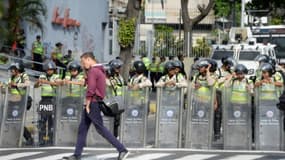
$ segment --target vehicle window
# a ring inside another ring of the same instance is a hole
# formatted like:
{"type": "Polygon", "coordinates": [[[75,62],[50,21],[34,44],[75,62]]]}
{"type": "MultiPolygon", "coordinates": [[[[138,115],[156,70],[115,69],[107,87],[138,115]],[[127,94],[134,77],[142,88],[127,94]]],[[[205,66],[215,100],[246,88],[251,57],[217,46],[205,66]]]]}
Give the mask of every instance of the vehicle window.
{"type": "Polygon", "coordinates": [[[261,52],[255,51],[240,51],[239,56],[239,60],[254,60],[260,53],[261,52]]]}
{"type": "Polygon", "coordinates": [[[273,44],[276,44],[275,50],[276,48],[276,53],[275,53],[277,58],[285,58],[285,37],[270,37],[272,38],[268,37],[257,37],[257,42],[260,43],[265,43],[269,42],[273,44]]]}
{"type": "Polygon", "coordinates": [[[231,50],[215,50],[212,56],[212,59],[219,60],[220,60],[224,57],[229,56],[229,57],[233,57],[234,52],[231,50]]]}

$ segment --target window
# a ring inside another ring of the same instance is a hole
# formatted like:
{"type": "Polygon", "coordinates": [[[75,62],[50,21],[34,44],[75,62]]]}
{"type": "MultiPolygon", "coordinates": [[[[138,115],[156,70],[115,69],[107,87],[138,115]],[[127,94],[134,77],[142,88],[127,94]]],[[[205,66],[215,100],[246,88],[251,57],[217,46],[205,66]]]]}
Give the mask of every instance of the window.
{"type": "Polygon", "coordinates": [[[240,51],[239,56],[239,60],[254,60],[260,53],[261,52],[255,51],[240,51]]]}
{"type": "Polygon", "coordinates": [[[212,56],[212,59],[219,60],[220,60],[224,57],[228,57],[227,56],[229,57],[233,57],[234,52],[231,50],[215,50],[212,56]]]}

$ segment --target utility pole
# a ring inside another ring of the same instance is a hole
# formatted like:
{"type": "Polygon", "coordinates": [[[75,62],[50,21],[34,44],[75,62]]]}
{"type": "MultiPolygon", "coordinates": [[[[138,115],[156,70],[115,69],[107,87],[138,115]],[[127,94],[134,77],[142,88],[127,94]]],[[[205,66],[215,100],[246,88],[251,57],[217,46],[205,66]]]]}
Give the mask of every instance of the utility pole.
{"type": "Polygon", "coordinates": [[[242,6],[241,11],[241,28],[245,27],[244,26],[244,22],[245,14],[244,16],[245,12],[245,0],[242,0],[242,2],[241,6],[242,4],[241,8],[242,6]]]}

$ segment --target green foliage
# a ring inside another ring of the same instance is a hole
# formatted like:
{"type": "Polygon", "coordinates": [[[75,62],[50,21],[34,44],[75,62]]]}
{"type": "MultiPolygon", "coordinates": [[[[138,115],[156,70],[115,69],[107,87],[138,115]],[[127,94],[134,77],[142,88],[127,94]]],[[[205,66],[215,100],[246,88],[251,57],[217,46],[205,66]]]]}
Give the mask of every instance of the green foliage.
{"type": "Polygon", "coordinates": [[[135,20],[134,18],[132,19],[121,19],[119,23],[119,27],[118,36],[119,45],[123,48],[125,48],[132,47],[134,43],[135,37],[135,20]]]}
{"type": "Polygon", "coordinates": [[[197,39],[196,42],[196,46],[193,47],[193,52],[194,56],[201,57],[209,57],[210,53],[210,46],[206,40],[204,36],[202,39],[197,39]]]}
{"type": "Polygon", "coordinates": [[[215,14],[218,17],[228,17],[230,14],[230,6],[228,0],[216,0],[214,8],[215,14]]]}
{"type": "Polygon", "coordinates": [[[279,17],[273,17],[270,22],[271,25],[278,25],[282,24],[282,17],[278,16],[279,17]]]}
{"type": "MultiPolygon", "coordinates": [[[[232,8],[231,9],[232,3],[228,0],[216,0],[215,3],[214,9],[215,13],[215,16],[218,18],[222,17],[226,18],[230,20],[232,20],[231,14],[232,8]]],[[[240,14],[241,10],[241,1],[237,1],[237,0],[235,2],[235,12],[236,10],[235,16],[237,25],[239,25],[240,21],[241,13],[240,14]]]]}
{"type": "Polygon", "coordinates": [[[7,25],[7,29],[9,34],[7,38],[9,42],[7,43],[11,43],[15,40],[17,31],[22,28],[21,25],[24,22],[30,24],[33,29],[40,29],[43,33],[44,27],[42,23],[42,16],[46,17],[46,14],[47,10],[45,4],[43,0],[8,0],[9,7],[8,7],[6,16],[4,14],[3,20],[7,25]]]}
{"type": "Polygon", "coordinates": [[[260,16],[268,16],[268,14],[271,18],[271,20],[269,23],[274,25],[275,24],[280,24],[285,23],[281,20],[284,19],[285,19],[285,12],[283,11],[284,9],[285,0],[277,0],[269,1],[271,0],[266,1],[256,0],[252,0],[251,2],[247,4],[247,9],[258,10],[267,10],[270,12],[268,13],[260,13],[256,16],[262,17],[260,16]]]}
{"type": "Polygon", "coordinates": [[[174,29],[165,25],[157,25],[155,28],[155,40],[154,45],[153,56],[161,56],[159,55],[168,56],[173,56],[177,54],[176,52],[179,50],[180,46],[182,51],[183,45],[182,41],[176,41],[176,37],[173,33],[173,31],[174,29]]]}

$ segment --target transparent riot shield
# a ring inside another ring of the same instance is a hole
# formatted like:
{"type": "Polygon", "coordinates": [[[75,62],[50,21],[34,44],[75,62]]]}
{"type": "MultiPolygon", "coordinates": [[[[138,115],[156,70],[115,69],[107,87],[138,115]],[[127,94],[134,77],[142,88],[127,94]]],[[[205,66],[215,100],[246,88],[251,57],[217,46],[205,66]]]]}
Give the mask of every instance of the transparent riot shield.
{"type": "Polygon", "coordinates": [[[145,147],[146,145],[146,141],[147,121],[148,109],[149,99],[148,101],[149,95],[149,89],[147,88],[142,89],[138,90],[134,90],[128,89],[126,88],[124,93],[125,97],[125,111],[122,116],[121,131],[121,141],[128,147],[145,147]]]}
{"type": "Polygon", "coordinates": [[[83,94],[83,87],[80,87],[80,91],[73,93],[72,88],[68,85],[64,85],[59,88],[59,95],[57,98],[57,109],[56,116],[55,121],[56,119],[55,145],[60,146],[74,146],[76,143],[76,139],[78,131],[78,127],[80,122],[81,113],[82,111],[84,98],[82,92],[83,94]]]}
{"type": "MultiPolygon", "coordinates": [[[[232,100],[232,88],[230,87],[228,88],[224,88],[223,95],[223,129],[224,145],[224,149],[229,149],[238,150],[236,149],[245,150],[250,150],[252,145],[252,138],[251,109],[252,111],[251,102],[251,96],[248,92],[243,95],[248,98],[242,102],[240,101],[236,101],[232,100]]],[[[233,97],[236,98],[238,97],[233,97]]]]}
{"type": "MultiPolygon", "coordinates": [[[[94,125],[91,125],[89,129],[90,131],[88,132],[87,145],[89,147],[112,147],[110,143],[97,132],[94,125]]],[[[114,118],[110,117],[106,117],[101,111],[101,114],[103,119],[103,123],[106,128],[112,133],[113,133],[114,123],[114,118]]]]}
{"type": "Polygon", "coordinates": [[[182,114],[184,102],[184,93],[182,88],[158,88],[157,93],[157,104],[156,121],[155,142],[155,147],[162,148],[177,148],[181,147],[182,125],[182,114]]]}
{"type": "Polygon", "coordinates": [[[11,93],[11,89],[7,87],[6,89],[6,93],[3,111],[3,115],[1,123],[0,138],[0,143],[1,147],[18,147],[22,146],[22,141],[25,119],[26,109],[27,97],[29,92],[29,88],[23,89],[24,94],[18,95],[13,94],[11,93]]]}
{"type": "Polygon", "coordinates": [[[202,93],[192,87],[193,84],[190,84],[188,96],[188,103],[187,114],[185,143],[185,147],[189,148],[202,149],[210,149],[212,144],[213,128],[214,105],[215,90],[211,87],[203,88],[206,92],[207,93],[202,93]]]}
{"type": "Polygon", "coordinates": [[[278,103],[277,99],[277,95],[272,95],[268,96],[266,95],[267,93],[261,91],[261,88],[257,88],[255,91],[256,104],[255,115],[255,144],[256,149],[261,150],[281,150],[283,146],[282,138],[283,136],[283,129],[282,114],[278,108],[276,106],[277,102],[278,103]]]}
{"type": "Polygon", "coordinates": [[[3,114],[4,102],[6,93],[4,92],[6,91],[4,87],[0,86],[0,124],[1,124],[3,116],[3,114]]]}

